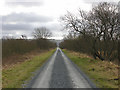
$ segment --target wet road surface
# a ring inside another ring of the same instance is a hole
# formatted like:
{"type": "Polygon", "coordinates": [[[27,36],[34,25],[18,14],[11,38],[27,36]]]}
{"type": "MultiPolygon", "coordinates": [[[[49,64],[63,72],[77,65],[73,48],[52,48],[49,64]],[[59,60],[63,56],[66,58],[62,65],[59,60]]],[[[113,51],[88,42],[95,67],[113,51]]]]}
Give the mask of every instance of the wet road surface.
{"type": "Polygon", "coordinates": [[[35,77],[33,77],[33,78],[30,82],[27,87],[30,88],[96,88],[96,87],[84,73],[66,56],[65,55],[61,50],[60,48],[57,48],[56,52],[52,55],[50,59],[39,69],[35,77]]]}

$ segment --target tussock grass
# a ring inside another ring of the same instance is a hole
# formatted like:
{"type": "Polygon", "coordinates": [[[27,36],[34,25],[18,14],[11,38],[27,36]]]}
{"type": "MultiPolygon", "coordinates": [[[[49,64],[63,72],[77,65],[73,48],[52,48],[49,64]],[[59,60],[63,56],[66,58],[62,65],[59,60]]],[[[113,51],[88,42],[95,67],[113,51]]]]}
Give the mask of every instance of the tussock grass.
{"type": "Polygon", "coordinates": [[[38,68],[52,55],[55,50],[56,49],[52,49],[52,50],[42,53],[41,52],[39,56],[35,56],[33,59],[25,61],[19,64],[17,64],[12,67],[5,69],[3,69],[2,74],[2,82],[3,88],[19,88],[23,87],[20,85],[24,84],[24,81],[29,80],[32,75],[32,72],[36,70],[38,68]]]}
{"type": "Polygon", "coordinates": [[[88,56],[87,55],[76,52],[65,50],[67,49],[63,49],[63,52],[76,64],[90,77],[97,86],[97,87],[104,88],[118,88],[119,83],[118,82],[118,72],[119,66],[112,63],[112,62],[97,60],[95,60],[88,56]]]}

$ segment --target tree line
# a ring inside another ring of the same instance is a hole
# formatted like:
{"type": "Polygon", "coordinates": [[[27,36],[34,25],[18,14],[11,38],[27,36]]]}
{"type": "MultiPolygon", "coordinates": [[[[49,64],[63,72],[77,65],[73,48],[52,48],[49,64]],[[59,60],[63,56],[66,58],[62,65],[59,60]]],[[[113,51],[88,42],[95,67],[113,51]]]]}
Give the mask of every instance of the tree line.
{"type": "Polygon", "coordinates": [[[102,2],[93,7],[91,11],[87,12],[84,11],[80,9],[78,10],[79,12],[80,13],[76,15],[74,14],[69,12],[65,15],[60,18],[61,20],[64,24],[64,29],[69,31],[69,35],[64,38],[64,42],[61,43],[61,48],[65,48],[67,49],[76,51],[89,54],[93,56],[95,59],[98,58],[101,60],[110,60],[110,61],[118,59],[118,43],[120,39],[120,23],[119,18],[120,14],[118,10],[118,5],[116,4],[104,2],[102,2]]]}
{"type": "Polygon", "coordinates": [[[17,39],[16,39],[12,37],[3,37],[2,40],[2,56],[3,58],[16,54],[23,54],[31,51],[34,50],[40,49],[41,50],[47,50],[51,48],[55,48],[56,47],[56,43],[52,42],[47,38],[49,38],[53,35],[52,34],[49,29],[48,29],[45,27],[37,27],[39,28],[35,28],[34,32],[32,32],[32,36],[34,36],[34,38],[32,39],[27,39],[27,36],[25,35],[21,35],[21,38],[17,39]]]}

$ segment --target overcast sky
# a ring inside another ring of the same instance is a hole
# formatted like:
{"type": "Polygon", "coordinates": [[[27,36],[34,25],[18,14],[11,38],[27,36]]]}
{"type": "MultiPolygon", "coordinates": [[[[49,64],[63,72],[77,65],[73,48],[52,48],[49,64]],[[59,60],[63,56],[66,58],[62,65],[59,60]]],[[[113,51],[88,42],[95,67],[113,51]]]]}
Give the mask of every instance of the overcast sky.
{"type": "MultiPolygon", "coordinates": [[[[77,13],[78,9],[80,8],[83,10],[87,11],[91,10],[93,4],[97,3],[98,2],[106,1],[111,2],[117,2],[120,0],[1,0],[0,3],[0,12],[1,10],[0,17],[0,24],[2,24],[2,36],[13,36],[17,38],[18,38],[23,34],[27,35],[28,38],[33,38],[31,34],[34,30],[34,28],[44,26],[48,28],[53,34],[53,39],[62,39],[64,34],[68,33],[67,32],[62,30],[62,25],[60,22],[59,18],[65,14],[69,11],[73,13],[77,13]],[[2,18],[2,23],[1,20],[1,16],[2,18]]],[[[1,38],[1,33],[0,36],[1,38]]]]}

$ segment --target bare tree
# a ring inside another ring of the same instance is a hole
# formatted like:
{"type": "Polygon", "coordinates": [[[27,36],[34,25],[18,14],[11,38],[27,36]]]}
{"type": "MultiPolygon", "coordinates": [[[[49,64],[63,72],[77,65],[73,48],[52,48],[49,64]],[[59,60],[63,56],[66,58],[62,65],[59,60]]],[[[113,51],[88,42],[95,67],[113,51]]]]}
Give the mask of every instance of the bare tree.
{"type": "Polygon", "coordinates": [[[67,36],[65,35],[64,34],[64,39],[75,39],[80,35],[76,32],[69,32],[67,36]]]}
{"type": "MultiPolygon", "coordinates": [[[[65,25],[65,29],[69,30],[70,31],[75,31],[79,32],[80,36],[83,36],[83,40],[86,40],[83,45],[85,46],[85,44],[88,45],[90,45],[87,47],[91,47],[91,52],[95,59],[97,57],[101,59],[102,60],[107,59],[112,60],[113,57],[116,57],[117,53],[115,52],[119,51],[117,49],[117,42],[119,38],[119,27],[120,23],[118,18],[119,16],[118,10],[118,6],[114,4],[105,2],[101,3],[100,2],[97,6],[93,7],[91,11],[89,12],[88,13],[81,10],[79,10],[79,15],[77,16],[74,15],[69,12],[68,13],[68,14],[62,17],[61,18],[65,25]],[[89,42],[87,43],[85,43],[85,42],[89,42]],[[90,44],[91,42],[91,46],[90,44]],[[115,56],[114,55],[115,53],[115,56]]],[[[82,44],[82,42],[80,43],[82,44]]],[[[87,49],[86,50],[87,52],[87,49]]]]}
{"type": "Polygon", "coordinates": [[[87,31],[87,25],[88,27],[87,18],[87,13],[86,12],[79,9],[79,14],[80,15],[76,16],[73,14],[69,12],[64,16],[60,18],[64,23],[65,25],[65,29],[73,31],[79,32],[79,34],[81,34],[85,36],[85,35],[87,31]]]}
{"type": "Polygon", "coordinates": [[[32,33],[35,38],[38,39],[46,39],[52,36],[52,34],[49,29],[48,29],[45,27],[41,27],[39,28],[35,28],[35,31],[32,33]]]}
{"type": "Polygon", "coordinates": [[[89,29],[91,30],[91,34],[95,37],[94,40],[93,44],[93,48],[95,56],[97,56],[101,58],[107,59],[111,59],[111,56],[114,52],[115,46],[116,48],[115,44],[116,46],[116,41],[118,38],[118,29],[119,25],[118,18],[118,9],[117,5],[109,4],[111,3],[103,2],[105,3],[100,3],[98,6],[94,7],[90,13],[89,14],[88,20],[89,22],[89,26],[90,24],[89,29]],[[102,44],[100,47],[100,42],[102,42],[102,44]]]}

